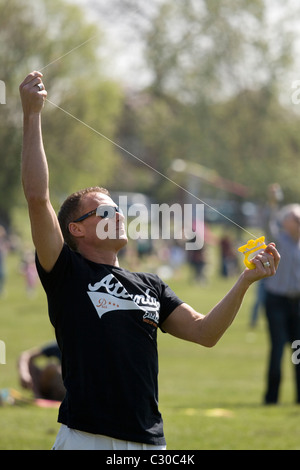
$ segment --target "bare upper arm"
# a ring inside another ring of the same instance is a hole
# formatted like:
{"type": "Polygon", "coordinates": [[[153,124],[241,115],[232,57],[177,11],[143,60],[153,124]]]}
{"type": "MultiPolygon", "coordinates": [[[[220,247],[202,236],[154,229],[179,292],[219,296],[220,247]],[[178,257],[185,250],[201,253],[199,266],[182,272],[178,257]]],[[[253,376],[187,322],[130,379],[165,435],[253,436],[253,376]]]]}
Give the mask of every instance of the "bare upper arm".
{"type": "Polygon", "coordinates": [[[36,249],[40,264],[47,271],[51,271],[62,249],[64,242],[63,237],[56,214],[49,200],[44,202],[31,202],[28,204],[33,243],[36,249]]]}
{"type": "Polygon", "coordinates": [[[163,330],[172,335],[181,339],[205,345],[205,341],[201,334],[201,322],[204,317],[205,316],[195,311],[192,307],[185,303],[183,303],[174,310],[163,323],[162,326],[163,330]]]}

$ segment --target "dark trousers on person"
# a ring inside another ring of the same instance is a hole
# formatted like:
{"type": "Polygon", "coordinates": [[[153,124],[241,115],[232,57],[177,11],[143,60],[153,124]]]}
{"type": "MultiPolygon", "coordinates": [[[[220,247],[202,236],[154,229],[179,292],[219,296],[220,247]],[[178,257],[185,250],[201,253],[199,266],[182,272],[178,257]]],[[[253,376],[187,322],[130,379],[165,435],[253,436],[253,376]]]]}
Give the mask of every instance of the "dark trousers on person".
{"type": "MultiPolygon", "coordinates": [[[[284,348],[287,343],[291,343],[296,340],[300,340],[300,298],[291,298],[284,296],[272,294],[268,292],[266,294],[266,312],[268,323],[271,343],[267,381],[267,388],[265,398],[265,404],[274,404],[278,402],[281,377],[281,365],[284,348]]],[[[295,365],[296,387],[296,402],[300,403],[300,365],[295,365]]],[[[291,348],[291,358],[293,351],[291,348]]]]}

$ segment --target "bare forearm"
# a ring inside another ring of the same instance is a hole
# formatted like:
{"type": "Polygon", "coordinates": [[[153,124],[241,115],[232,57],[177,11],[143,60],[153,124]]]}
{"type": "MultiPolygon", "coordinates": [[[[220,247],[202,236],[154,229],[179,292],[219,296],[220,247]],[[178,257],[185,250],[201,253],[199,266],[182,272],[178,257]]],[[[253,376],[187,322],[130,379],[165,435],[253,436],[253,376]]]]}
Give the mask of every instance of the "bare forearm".
{"type": "Polygon", "coordinates": [[[215,305],[208,314],[204,315],[196,311],[192,307],[185,303],[176,308],[163,324],[163,329],[169,333],[179,338],[199,344],[208,347],[213,347],[219,340],[231,324],[236,316],[241,306],[244,297],[248,289],[252,282],[246,279],[244,272],[232,288],[219,303],[215,305]]]}
{"type": "Polygon", "coordinates": [[[208,314],[204,316],[199,324],[199,342],[203,343],[202,333],[205,337],[204,341],[207,346],[214,346],[224,334],[235,318],[242,304],[245,295],[250,285],[248,281],[244,279],[244,274],[242,274],[236,283],[226,295],[208,314]]]}
{"type": "Polygon", "coordinates": [[[185,303],[179,305],[165,321],[162,326],[165,331],[179,338],[200,344],[204,346],[211,347],[215,345],[229,327],[236,316],[242,304],[245,295],[250,286],[255,282],[275,274],[280,260],[280,256],[274,244],[270,243],[264,251],[258,254],[251,260],[256,267],[253,269],[245,269],[233,287],[217,305],[206,315],[201,314],[185,303]]]}
{"type": "Polygon", "coordinates": [[[221,301],[199,322],[199,339],[203,341],[196,341],[209,346],[214,346],[231,324],[238,312],[242,304],[245,295],[252,283],[275,274],[280,260],[280,256],[276,249],[274,244],[270,243],[265,250],[257,255],[251,260],[256,267],[253,269],[245,269],[233,287],[221,301]]]}
{"type": "Polygon", "coordinates": [[[24,115],[23,139],[22,160],[22,180],[25,196],[27,200],[46,200],[48,196],[48,167],[42,139],[41,124],[41,115],[37,113],[28,116],[24,115]]]}
{"type": "Polygon", "coordinates": [[[19,87],[23,111],[23,138],[22,161],[22,180],[25,196],[28,201],[45,201],[48,197],[48,167],[43,145],[41,126],[41,114],[47,94],[41,79],[42,74],[36,71],[29,74],[24,80],[19,87]]]}
{"type": "Polygon", "coordinates": [[[27,75],[19,87],[24,119],[23,126],[22,173],[22,180],[25,196],[27,200],[33,241],[41,264],[46,271],[51,271],[61,251],[64,241],[56,214],[49,198],[49,181],[48,166],[43,144],[41,125],[41,113],[47,96],[47,92],[42,81],[42,74],[36,70],[27,75]]]}

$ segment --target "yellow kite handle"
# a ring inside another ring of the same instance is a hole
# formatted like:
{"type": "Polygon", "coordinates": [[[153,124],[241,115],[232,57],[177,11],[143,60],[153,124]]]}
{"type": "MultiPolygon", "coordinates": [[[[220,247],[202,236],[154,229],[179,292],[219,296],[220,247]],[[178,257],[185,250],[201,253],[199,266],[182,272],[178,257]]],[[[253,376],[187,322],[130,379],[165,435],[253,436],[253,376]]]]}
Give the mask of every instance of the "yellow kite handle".
{"type": "Polygon", "coordinates": [[[255,264],[249,261],[248,258],[251,254],[251,257],[255,256],[258,252],[262,251],[267,247],[265,243],[265,237],[263,236],[254,240],[252,239],[248,241],[246,245],[241,246],[238,250],[240,252],[244,254],[244,263],[249,269],[253,269],[255,268],[255,264]]]}

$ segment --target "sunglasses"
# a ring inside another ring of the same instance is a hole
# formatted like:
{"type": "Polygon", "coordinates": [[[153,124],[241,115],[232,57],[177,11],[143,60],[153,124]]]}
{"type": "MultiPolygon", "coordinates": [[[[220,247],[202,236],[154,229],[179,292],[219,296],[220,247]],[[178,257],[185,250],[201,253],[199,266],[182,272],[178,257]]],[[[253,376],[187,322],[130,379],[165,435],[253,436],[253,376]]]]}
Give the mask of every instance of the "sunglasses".
{"type": "Polygon", "coordinates": [[[115,214],[118,213],[122,215],[123,215],[123,211],[117,206],[104,205],[100,205],[95,209],[85,214],[73,221],[74,222],[76,223],[82,221],[91,216],[94,214],[102,218],[109,219],[114,218],[115,214]]]}

